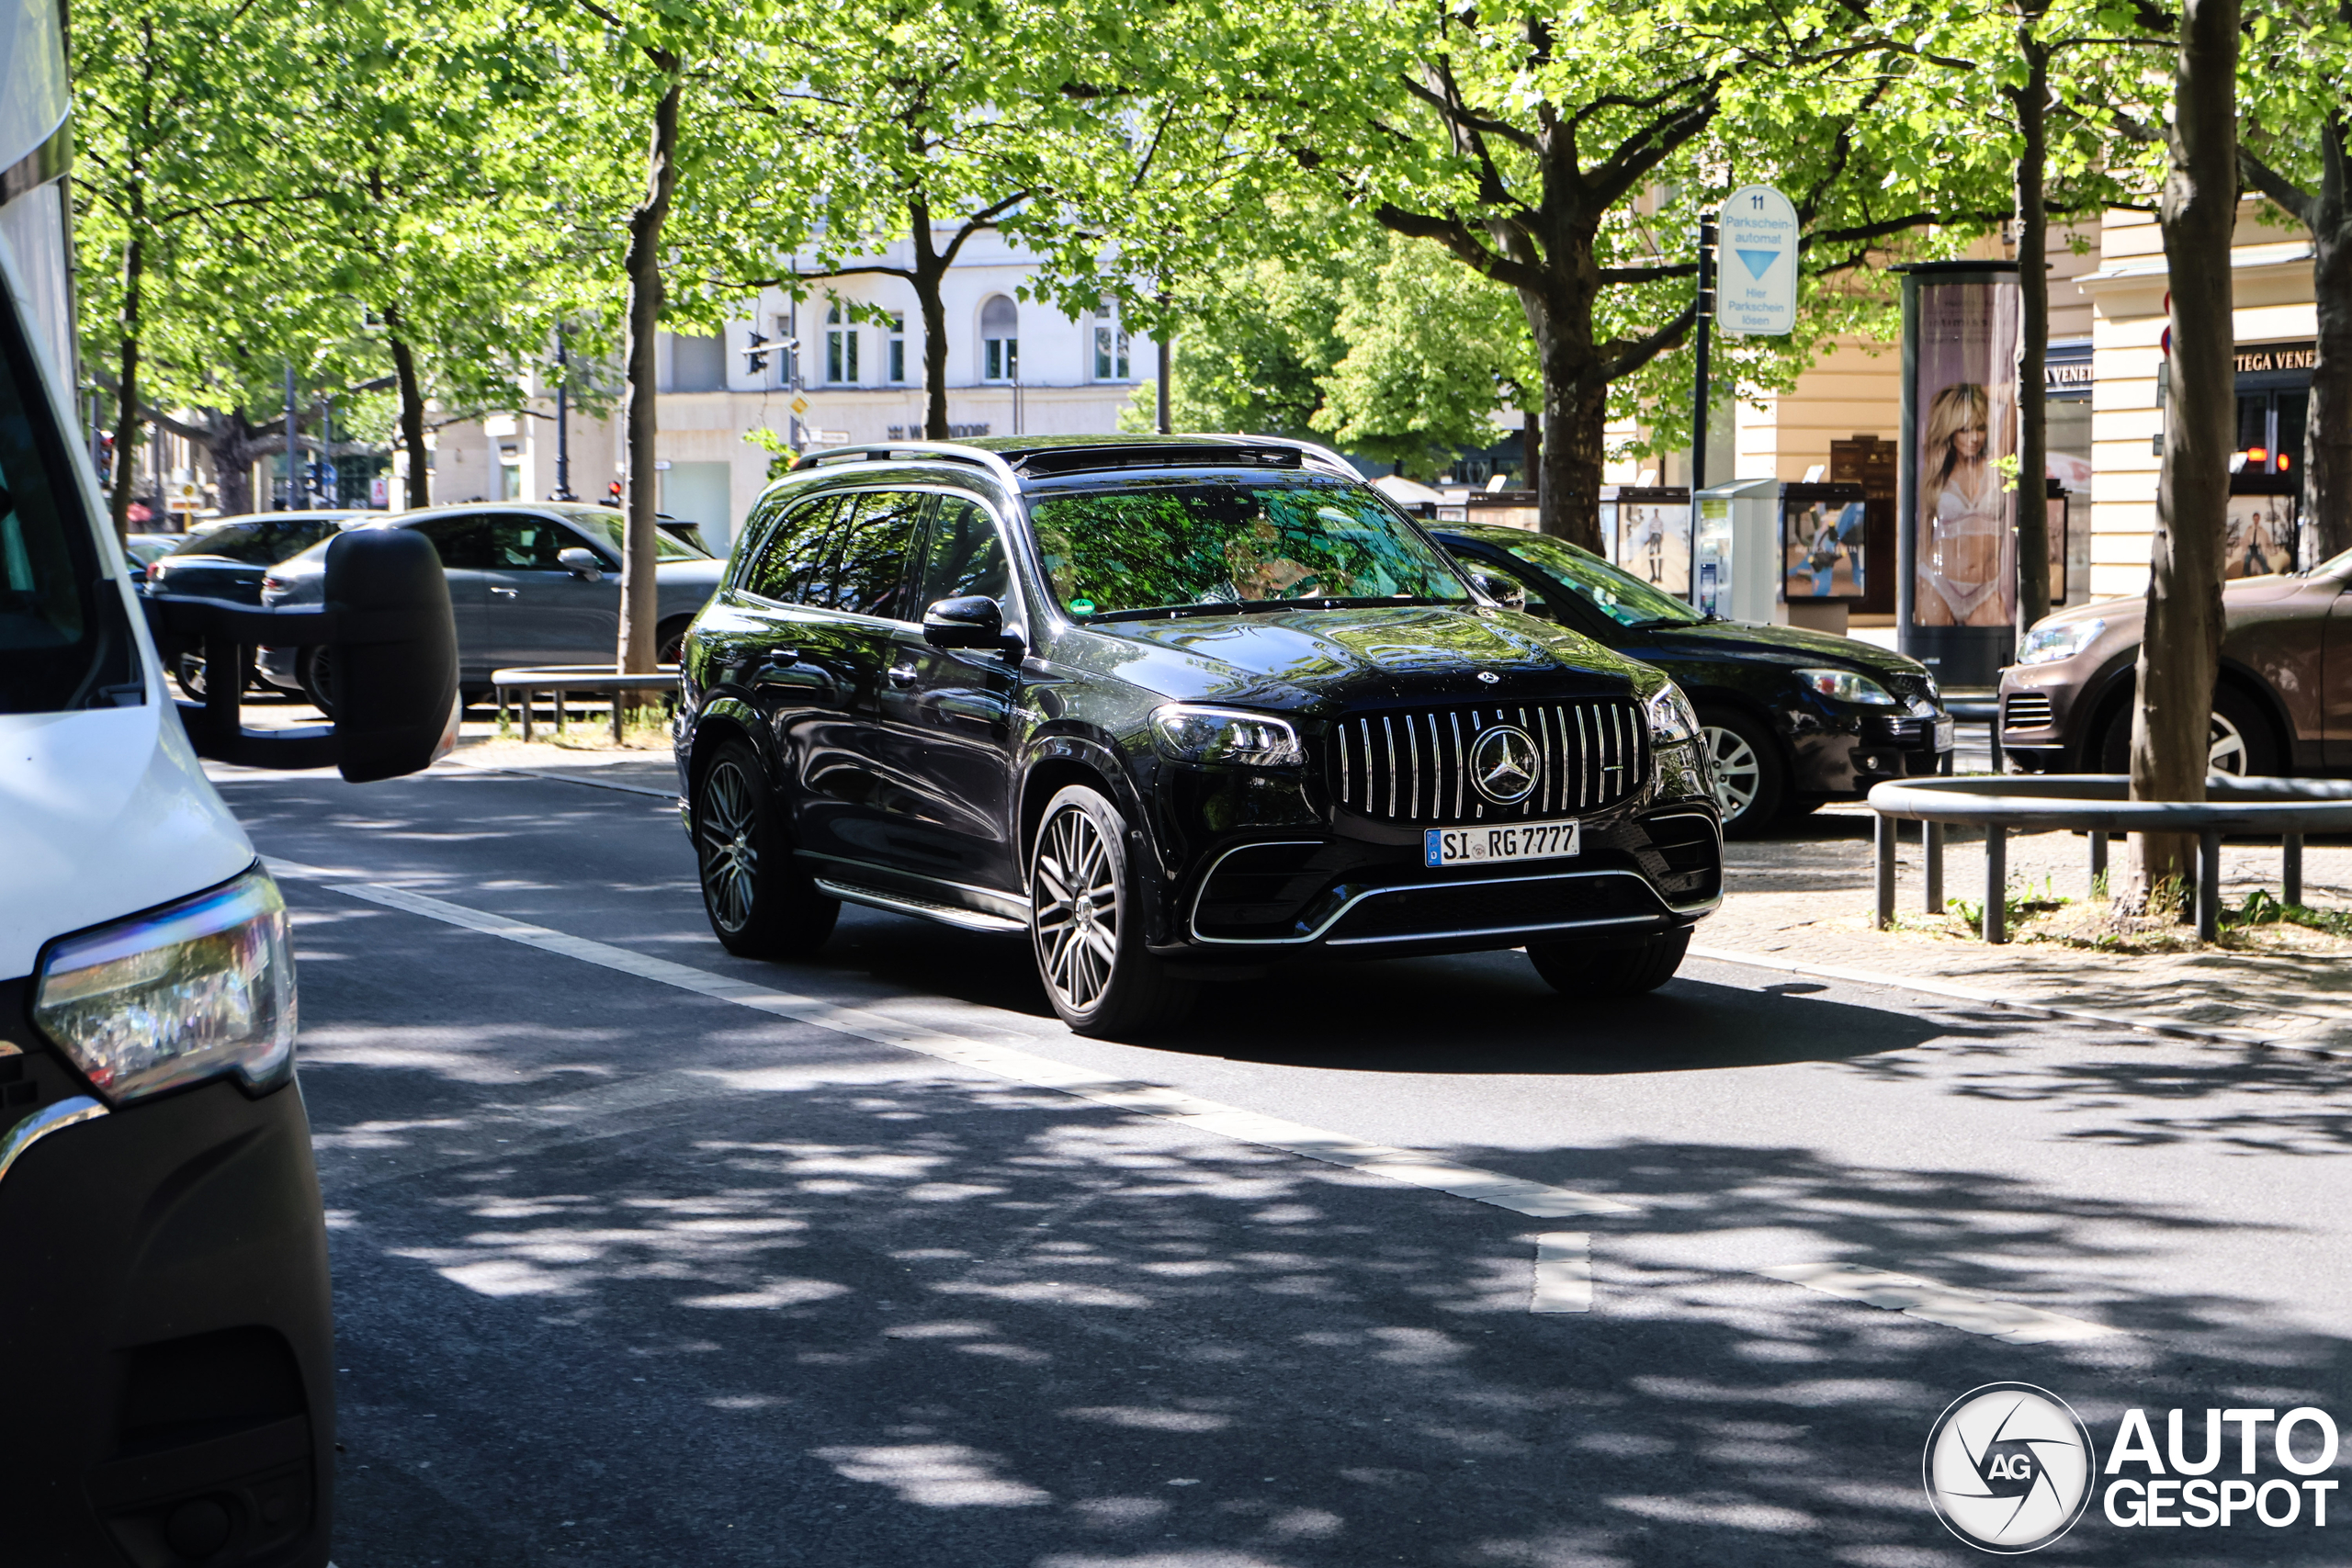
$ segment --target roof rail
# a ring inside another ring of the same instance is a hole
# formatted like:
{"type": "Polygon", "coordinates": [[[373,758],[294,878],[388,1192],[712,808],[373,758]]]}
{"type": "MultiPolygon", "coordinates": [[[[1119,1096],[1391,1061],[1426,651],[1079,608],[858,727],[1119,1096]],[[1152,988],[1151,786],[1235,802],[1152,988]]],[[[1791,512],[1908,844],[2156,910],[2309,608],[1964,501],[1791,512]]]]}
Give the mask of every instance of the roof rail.
{"type": "Polygon", "coordinates": [[[929,442],[895,442],[880,446],[854,446],[809,451],[794,461],[790,472],[799,473],[833,466],[866,462],[924,460],[951,462],[981,468],[1015,488],[1019,478],[1001,457],[986,450],[951,443],[929,442]]]}
{"type": "Polygon", "coordinates": [[[1013,472],[1028,479],[1120,468],[1218,467],[1256,467],[1293,468],[1303,467],[1301,452],[1292,446],[1272,443],[1190,444],[1161,442],[1048,448],[1019,455],[1012,463],[1013,472]]]}

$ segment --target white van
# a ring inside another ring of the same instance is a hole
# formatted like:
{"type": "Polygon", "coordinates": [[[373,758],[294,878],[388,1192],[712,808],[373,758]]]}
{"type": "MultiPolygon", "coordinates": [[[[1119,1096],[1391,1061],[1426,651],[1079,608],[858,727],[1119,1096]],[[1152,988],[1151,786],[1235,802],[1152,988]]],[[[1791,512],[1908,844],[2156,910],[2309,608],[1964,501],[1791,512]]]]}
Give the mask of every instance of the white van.
{"type": "MultiPolygon", "coordinates": [[[[191,736],[244,761],[344,762],[347,775],[382,776],[429,762],[454,726],[455,654],[431,614],[438,564],[391,562],[423,608],[401,648],[402,611],[337,605],[300,635],[387,638],[362,657],[401,713],[371,735],[319,733],[280,745],[241,729],[232,694],[184,726],[76,434],[66,196],[67,98],[59,0],[0,0],[0,1561],[53,1565],[322,1564],[327,1561],[334,1430],[332,1323],[324,1228],[306,1116],[293,1069],[297,994],[284,904],[252,845],[205,777],[191,736]]],[[[245,607],[191,601],[157,610],[175,635],[220,650],[259,640],[245,607]]]]}

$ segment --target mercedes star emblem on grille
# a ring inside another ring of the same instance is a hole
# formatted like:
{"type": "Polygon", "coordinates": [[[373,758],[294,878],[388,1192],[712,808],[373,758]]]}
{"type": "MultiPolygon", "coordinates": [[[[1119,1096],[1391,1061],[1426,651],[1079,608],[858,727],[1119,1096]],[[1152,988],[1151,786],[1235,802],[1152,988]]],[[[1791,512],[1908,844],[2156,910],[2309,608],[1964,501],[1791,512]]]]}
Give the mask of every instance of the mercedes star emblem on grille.
{"type": "Polygon", "coordinates": [[[1525,800],[1535,789],[1539,778],[1540,756],[1536,741],[1527,732],[1513,726],[1504,725],[1486,729],[1474,743],[1470,754],[1470,779],[1479,794],[1490,802],[1504,807],[1525,800]]]}
{"type": "Polygon", "coordinates": [[[1491,684],[1498,683],[1499,678],[1490,671],[1482,671],[1477,672],[1476,678],[1481,683],[1491,684]]]}

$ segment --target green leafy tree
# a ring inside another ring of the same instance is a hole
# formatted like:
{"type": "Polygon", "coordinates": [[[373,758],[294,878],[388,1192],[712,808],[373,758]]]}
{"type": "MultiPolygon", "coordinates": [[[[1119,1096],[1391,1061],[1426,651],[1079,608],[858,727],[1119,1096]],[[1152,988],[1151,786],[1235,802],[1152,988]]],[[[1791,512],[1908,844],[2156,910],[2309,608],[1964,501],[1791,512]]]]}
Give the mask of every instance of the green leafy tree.
{"type": "MultiPolygon", "coordinates": [[[[1962,140],[1935,156],[1872,117],[1901,82],[1927,67],[1872,36],[1867,10],[1781,6],[1767,0],[1652,0],[1594,17],[1373,6],[1263,7],[1201,18],[1223,35],[1210,51],[1227,62],[1218,82],[1250,135],[1396,233],[1435,242],[1464,265],[1517,296],[1528,323],[1544,397],[1542,510],[1545,530],[1597,544],[1597,502],[1612,391],[1685,341],[1694,319],[1690,231],[1733,184],[1770,180],[1791,192],[1805,228],[1806,266],[1815,277],[1860,266],[1885,242],[1933,223],[1986,224],[2004,213],[1987,198],[2001,173],[1962,140]]],[[[1652,404],[1661,431],[1673,423],[1663,400],[1652,404]]]]}
{"type": "Polygon", "coordinates": [[[2241,83],[2245,110],[2237,155],[2245,182],[2306,230],[2312,240],[2317,352],[2302,459],[2302,560],[2308,565],[2352,548],[2352,116],[2345,99],[2352,76],[2352,6],[2337,1],[2267,6],[2249,18],[2241,83]]]}

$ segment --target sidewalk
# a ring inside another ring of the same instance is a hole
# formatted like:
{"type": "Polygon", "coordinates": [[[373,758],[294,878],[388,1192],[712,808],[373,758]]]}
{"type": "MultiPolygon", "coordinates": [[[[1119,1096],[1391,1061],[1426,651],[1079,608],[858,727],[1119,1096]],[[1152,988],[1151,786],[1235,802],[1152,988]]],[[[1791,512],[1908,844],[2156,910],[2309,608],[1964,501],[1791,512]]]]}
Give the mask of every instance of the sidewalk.
{"type": "MultiPolygon", "coordinates": [[[[1897,875],[1897,929],[1871,930],[1873,888],[1869,812],[1855,805],[1827,807],[1773,840],[1728,845],[1725,904],[1696,933],[1697,945],[1792,964],[1964,987],[2023,1003],[2204,1031],[2250,1043],[2352,1050],[2352,941],[2299,926],[2270,925],[2225,931],[2223,943],[2200,948],[2187,927],[2140,945],[2174,951],[2128,951],[2087,945],[2078,933],[2090,888],[2086,839],[2065,832],[2012,835],[2007,849],[2010,891],[2069,901],[2056,911],[2025,922],[2005,947],[1985,946],[1956,916],[1939,921],[1924,915],[1917,829],[1906,824],[1897,875]]],[[[2305,852],[2305,903],[2322,908],[2352,908],[2352,846],[2314,842],[2305,852]]],[[[2256,888],[2279,891],[2278,846],[2250,843],[2222,849],[2224,908],[2238,906],[2256,888]]],[[[1984,892],[1981,835],[1953,832],[1945,852],[1945,900],[1982,901],[1984,892]]],[[[2127,853],[2120,840],[2109,852],[2112,874],[2120,879],[2127,853]]]]}

